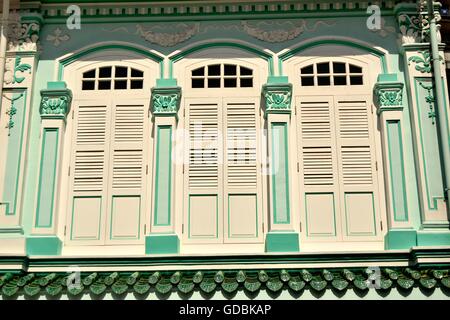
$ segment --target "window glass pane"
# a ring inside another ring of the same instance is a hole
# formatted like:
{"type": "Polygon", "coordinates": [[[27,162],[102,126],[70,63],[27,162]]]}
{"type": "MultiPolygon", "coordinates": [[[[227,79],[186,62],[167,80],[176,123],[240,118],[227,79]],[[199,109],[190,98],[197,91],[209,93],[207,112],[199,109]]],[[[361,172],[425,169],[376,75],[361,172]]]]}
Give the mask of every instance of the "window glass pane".
{"type": "Polygon", "coordinates": [[[344,63],[337,62],[333,62],[333,72],[336,73],[346,73],[346,64],[344,63]]]}
{"type": "Polygon", "coordinates": [[[94,68],[93,70],[87,71],[83,73],[83,78],[95,78],[95,71],[96,71],[94,68]]]}
{"type": "Polygon", "coordinates": [[[311,77],[307,76],[309,77],[302,76],[304,77],[301,77],[301,85],[304,86],[314,86],[314,77],[310,76],[311,77]]]}
{"type": "Polygon", "coordinates": [[[98,90],[109,90],[111,87],[111,81],[109,80],[103,80],[98,82],[98,90]]]}
{"type": "Polygon", "coordinates": [[[334,76],[334,85],[344,85],[348,84],[346,82],[346,76],[334,76]]]}
{"type": "Polygon", "coordinates": [[[240,87],[253,87],[253,78],[241,78],[240,81],[240,87]]]}
{"type": "Polygon", "coordinates": [[[240,75],[252,75],[253,73],[252,69],[251,69],[244,67],[241,66],[240,69],[240,75]]]}
{"type": "Polygon", "coordinates": [[[350,73],[362,73],[362,68],[360,67],[355,66],[350,64],[349,67],[350,65],[350,73]]]}
{"type": "Polygon", "coordinates": [[[127,80],[115,80],[114,90],[115,89],[126,89],[127,87],[127,80]]]}
{"type": "Polygon", "coordinates": [[[236,75],[237,73],[237,69],[236,65],[232,65],[226,64],[224,66],[224,75],[236,75]]]}
{"type": "Polygon", "coordinates": [[[204,80],[203,78],[197,79],[193,78],[192,81],[192,88],[204,88],[204,80]]]}
{"type": "Polygon", "coordinates": [[[222,79],[218,78],[208,78],[208,88],[219,88],[220,86],[220,80],[222,79]]]}
{"type": "Polygon", "coordinates": [[[204,67],[203,67],[196,69],[192,71],[192,76],[204,76],[204,67]]]}
{"type": "Polygon", "coordinates": [[[218,64],[216,65],[212,65],[208,66],[208,75],[211,76],[219,76],[220,74],[220,65],[218,64]]]}
{"type": "Polygon", "coordinates": [[[133,89],[142,89],[143,87],[143,80],[131,80],[131,84],[130,88],[133,89]]]}
{"type": "Polygon", "coordinates": [[[143,77],[143,72],[139,70],[135,69],[132,68],[131,71],[131,77],[143,77]]]}
{"type": "Polygon", "coordinates": [[[318,85],[321,86],[329,86],[330,84],[330,77],[328,76],[322,76],[318,77],[318,85]]]}
{"type": "Polygon", "coordinates": [[[111,77],[111,73],[112,67],[101,67],[99,70],[99,77],[102,78],[109,78],[111,77]]]}
{"type": "Polygon", "coordinates": [[[321,74],[326,73],[330,73],[330,69],[329,64],[328,62],[324,63],[321,63],[317,64],[317,73],[321,74]]]}
{"type": "Polygon", "coordinates": [[[95,81],[93,80],[89,80],[91,81],[82,81],[82,90],[95,90],[95,81]]]}
{"type": "Polygon", "coordinates": [[[235,78],[225,78],[224,81],[224,87],[228,88],[233,87],[237,87],[237,79],[235,78]]]}
{"type": "Polygon", "coordinates": [[[353,85],[363,85],[363,77],[361,76],[350,76],[350,84],[353,85]]]}
{"type": "Polygon", "coordinates": [[[301,69],[301,73],[304,74],[313,74],[314,72],[314,70],[313,65],[309,65],[309,66],[304,67],[301,69]]]}
{"type": "Polygon", "coordinates": [[[115,77],[127,77],[128,69],[127,67],[116,66],[115,69],[115,77]]]}

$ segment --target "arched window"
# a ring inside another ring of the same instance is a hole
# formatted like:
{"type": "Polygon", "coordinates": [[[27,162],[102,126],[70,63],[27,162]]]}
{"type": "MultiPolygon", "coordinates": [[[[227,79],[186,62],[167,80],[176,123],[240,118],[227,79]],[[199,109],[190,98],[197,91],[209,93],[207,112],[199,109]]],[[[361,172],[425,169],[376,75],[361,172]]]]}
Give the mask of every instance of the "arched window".
{"type": "Polygon", "coordinates": [[[143,89],[144,72],[137,69],[125,66],[104,66],[83,72],[82,79],[82,90],[116,90],[139,89],[143,89]]]}
{"type": "Polygon", "coordinates": [[[329,61],[327,62],[322,62],[308,65],[300,69],[301,86],[357,86],[364,85],[363,68],[346,62],[329,61]]]}
{"type": "Polygon", "coordinates": [[[253,70],[246,67],[233,64],[213,64],[211,65],[205,66],[192,70],[191,75],[191,84],[192,88],[253,88],[253,70]]]}

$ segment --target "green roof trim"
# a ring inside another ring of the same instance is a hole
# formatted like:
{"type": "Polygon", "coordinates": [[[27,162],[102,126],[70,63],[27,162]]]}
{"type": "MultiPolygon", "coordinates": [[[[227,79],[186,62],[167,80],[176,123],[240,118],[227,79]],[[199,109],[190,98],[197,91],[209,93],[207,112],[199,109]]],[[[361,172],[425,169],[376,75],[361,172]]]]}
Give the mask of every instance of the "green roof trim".
{"type": "Polygon", "coordinates": [[[439,287],[444,288],[450,288],[450,270],[437,268],[412,269],[408,268],[381,268],[378,278],[373,277],[372,269],[361,268],[355,269],[335,268],[337,269],[310,269],[276,270],[177,271],[169,272],[165,271],[147,272],[105,272],[81,273],[80,282],[76,284],[68,273],[0,273],[0,296],[4,299],[13,299],[23,294],[28,297],[37,297],[43,295],[57,298],[64,294],[71,296],[79,296],[83,294],[90,294],[100,298],[106,293],[111,293],[118,296],[133,293],[140,295],[144,295],[149,292],[155,292],[161,295],[168,295],[172,293],[189,294],[194,291],[200,291],[204,294],[212,294],[217,291],[223,291],[226,295],[241,290],[257,295],[260,290],[266,290],[275,293],[285,290],[300,294],[303,290],[312,290],[316,292],[321,292],[328,289],[343,293],[347,290],[364,291],[372,288],[382,291],[387,291],[395,287],[401,290],[409,290],[413,288],[419,288],[423,290],[432,290],[439,287]]]}

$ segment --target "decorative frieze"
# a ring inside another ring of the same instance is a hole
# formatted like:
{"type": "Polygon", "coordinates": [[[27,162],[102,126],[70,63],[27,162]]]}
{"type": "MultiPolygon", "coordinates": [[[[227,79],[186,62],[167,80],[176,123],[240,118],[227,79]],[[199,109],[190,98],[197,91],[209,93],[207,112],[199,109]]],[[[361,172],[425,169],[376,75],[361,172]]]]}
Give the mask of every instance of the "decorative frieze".
{"type": "Polygon", "coordinates": [[[292,84],[288,83],[283,84],[267,84],[263,86],[263,94],[265,101],[265,113],[291,113],[292,84]]]}
{"type": "Polygon", "coordinates": [[[181,93],[181,87],[170,87],[160,88],[156,87],[152,89],[152,110],[154,115],[176,115],[178,111],[180,103],[181,93]]]}
{"type": "Polygon", "coordinates": [[[70,105],[72,98],[72,94],[71,90],[67,88],[64,82],[50,82],[48,88],[41,91],[41,97],[40,112],[41,118],[56,118],[65,119],[70,109],[70,105]]]}

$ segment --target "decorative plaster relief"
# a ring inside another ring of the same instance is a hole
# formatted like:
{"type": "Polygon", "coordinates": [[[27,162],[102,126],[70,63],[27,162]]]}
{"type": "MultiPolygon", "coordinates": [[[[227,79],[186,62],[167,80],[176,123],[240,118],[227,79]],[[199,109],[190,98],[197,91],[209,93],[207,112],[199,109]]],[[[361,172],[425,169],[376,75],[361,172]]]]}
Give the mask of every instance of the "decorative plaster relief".
{"type": "Polygon", "coordinates": [[[70,36],[66,34],[64,34],[62,30],[58,27],[57,28],[53,30],[53,34],[49,34],[46,39],[48,41],[52,43],[53,45],[53,46],[57,47],[63,42],[70,40],[70,36]]]}

